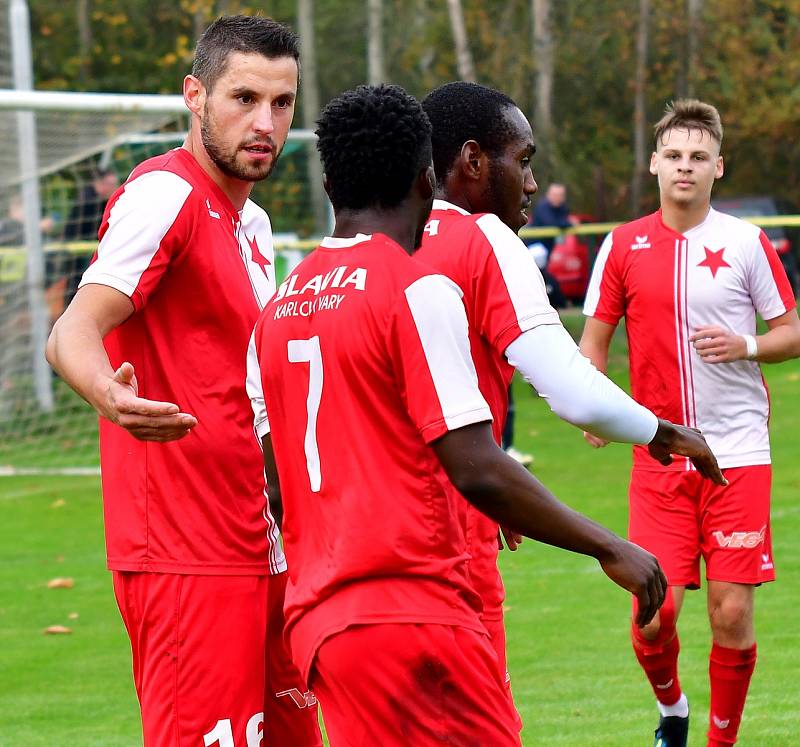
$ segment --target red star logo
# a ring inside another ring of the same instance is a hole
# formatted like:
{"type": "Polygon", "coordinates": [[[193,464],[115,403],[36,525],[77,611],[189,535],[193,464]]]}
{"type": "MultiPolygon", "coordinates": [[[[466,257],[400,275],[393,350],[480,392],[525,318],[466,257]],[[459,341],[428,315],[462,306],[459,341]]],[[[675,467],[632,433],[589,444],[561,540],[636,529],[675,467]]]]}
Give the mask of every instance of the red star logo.
{"type": "Polygon", "coordinates": [[[698,264],[699,267],[707,267],[711,270],[712,278],[715,278],[717,271],[722,267],[731,267],[725,260],[723,254],[725,247],[721,248],[717,251],[711,250],[704,246],[704,250],[706,255],[705,259],[698,264]]]}
{"type": "Polygon", "coordinates": [[[257,242],[256,235],[251,239],[245,235],[246,238],[251,250],[251,258],[254,263],[258,264],[265,276],[267,275],[266,266],[272,264],[269,260],[261,254],[257,242]]]}

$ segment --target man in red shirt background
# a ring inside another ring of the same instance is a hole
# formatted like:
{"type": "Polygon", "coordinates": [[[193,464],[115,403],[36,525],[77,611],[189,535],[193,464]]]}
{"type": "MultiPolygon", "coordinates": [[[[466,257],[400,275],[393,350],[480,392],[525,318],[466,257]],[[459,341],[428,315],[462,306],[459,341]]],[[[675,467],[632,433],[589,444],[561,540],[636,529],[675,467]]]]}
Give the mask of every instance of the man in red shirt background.
{"type": "Polygon", "coordinates": [[[290,29],[269,19],[233,15],[215,20],[198,42],[192,73],[184,79],[184,98],[191,115],[191,130],[182,147],[140,164],[110,200],[104,214],[98,250],[71,305],[55,325],[48,344],[48,359],[61,376],[98,411],[107,553],[117,600],[131,640],[135,683],[142,713],[144,743],[147,747],[184,744],[249,744],[263,731],[265,743],[290,747],[321,744],[313,696],[306,694],[282,640],[282,610],[285,564],[277,527],[265,505],[262,457],[253,433],[245,385],[247,341],[259,311],[275,289],[271,228],[267,214],[248,199],[253,183],[270,175],[286,139],[296,101],[299,69],[298,40],[290,29]]]}
{"type": "MultiPolygon", "coordinates": [[[[469,324],[470,345],[481,391],[492,411],[494,436],[499,444],[507,410],[507,393],[515,367],[546,400],[553,411],[565,420],[618,441],[647,444],[655,457],[668,461],[670,452],[693,456],[707,476],[722,480],[707,445],[696,433],[661,419],[634,401],[590,364],[580,353],[549,302],[542,275],[517,231],[526,224],[532,196],[538,189],[531,170],[535,146],[531,126],[511,98],[498,91],[474,83],[452,82],[435,89],[421,102],[432,123],[433,156],[438,188],[417,258],[451,279],[460,289],[469,324]]],[[[470,553],[470,577],[482,600],[482,620],[490,633],[507,683],[503,613],[504,589],[497,565],[499,525],[483,513],[469,507],[467,539],[470,553]]]]}

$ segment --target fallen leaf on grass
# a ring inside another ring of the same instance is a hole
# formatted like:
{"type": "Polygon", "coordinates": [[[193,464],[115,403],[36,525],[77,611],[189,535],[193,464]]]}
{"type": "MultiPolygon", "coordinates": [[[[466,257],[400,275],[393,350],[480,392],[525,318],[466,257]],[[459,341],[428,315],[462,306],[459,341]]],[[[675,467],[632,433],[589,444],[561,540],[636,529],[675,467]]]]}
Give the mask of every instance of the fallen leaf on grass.
{"type": "Polygon", "coordinates": [[[74,580],[71,578],[62,578],[53,578],[48,582],[47,587],[51,589],[64,588],[73,588],[74,584],[74,580]]]}
{"type": "Polygon", "coordinates": [[[79,613],[75,612],[69,613],[68,618],[68,619],[73,620],[75,620],[79,618],[79,613]]]}
{"type": "Polygon", "coordinates": [[[54,625],[46,628],[43,632],[45,635],[72,634],[72,629],[65,626],[59,625],[54,625]]]}
{"type": "Polygon", "coordinates": [[[51,508],[58,508],[62,507],[66,505],[66,501],[63,499],[58,499],[51,503],[51,508]]]}

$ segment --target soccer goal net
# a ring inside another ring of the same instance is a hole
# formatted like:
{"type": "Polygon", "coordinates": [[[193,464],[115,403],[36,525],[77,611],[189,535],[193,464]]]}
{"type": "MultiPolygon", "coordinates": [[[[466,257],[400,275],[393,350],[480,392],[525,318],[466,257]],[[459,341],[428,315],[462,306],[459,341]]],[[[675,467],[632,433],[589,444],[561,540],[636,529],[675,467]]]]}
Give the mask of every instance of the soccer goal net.
{"type": "MultiPolygon", "coordinates": [[[[43,94],[12,90],[0,64],[0,211],[0,473],[65,473],[98,469],[97,420],[91,408],[48,368],[43,357],[47,332],[72,298],[95,249],[97,231],[107,199],[138,162],[180,145],[189,125],[181,98],[172,96],[107,96],[96,94],[43,94]]],[[[311,242],[302,239],[324,232],[326,216],[315,212],[307,159],[314,156],[312,135],[304,131],[292,131],[273,175],[254,187],[253,198],[269,212],[276,235],[278,276],[299,258],[299,252],[311,242]]]]}

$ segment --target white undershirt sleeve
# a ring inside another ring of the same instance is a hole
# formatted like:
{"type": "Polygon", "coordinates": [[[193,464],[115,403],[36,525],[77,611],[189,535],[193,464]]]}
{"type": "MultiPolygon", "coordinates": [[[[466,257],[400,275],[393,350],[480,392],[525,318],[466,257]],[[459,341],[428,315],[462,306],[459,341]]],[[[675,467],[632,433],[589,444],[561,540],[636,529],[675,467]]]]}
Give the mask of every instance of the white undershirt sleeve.
{"type": "Polygon", "coordinates": [[[255,329],[250,338],[247,355],[246,389],[251,402],[254,416],[254,429],[259,440],[263,439],[270,431],[270,427],[267,414],[262,384],[260,367],[258,357],[255,340],[255,329]]]}
{"type": "Polygon", "coordinates": [[[646,444],[653,440],[659,421],[651,411],[640,405],[597,369],[582,353],[562,325],[542,325],[526,331],[507,347],[505,354],[508,362],[517,369],[547,402],[553,412],[564,420],[609,441],[646,444]]]}

